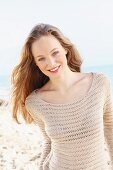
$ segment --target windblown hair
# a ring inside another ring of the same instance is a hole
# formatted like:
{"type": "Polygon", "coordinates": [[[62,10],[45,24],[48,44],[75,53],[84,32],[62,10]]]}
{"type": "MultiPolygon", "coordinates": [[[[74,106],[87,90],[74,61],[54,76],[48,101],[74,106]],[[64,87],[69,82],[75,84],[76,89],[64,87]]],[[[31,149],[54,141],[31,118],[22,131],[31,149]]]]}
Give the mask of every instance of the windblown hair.
{"type": "Polygon", "coordinates": [[[67,51],[66,58],[67,56],[67,62],[70,69],[71,70],[74,72],[81,72],[81,68],[82,60],[77,50],[74,45],[70,42],[70,40],[63,35],[59,29],[51,25],[47,24],[38,24],[32,29],[28,37],[22,50],[22,51],[19,64],[15,67],[12,73],[11,79],[12,87],[12,94],[11,98],[12,102],[12,106],[13,118],[19,123],[18,117],[18,113],[21,113],[26,122],[27,123],[31,123],[33,120],[29,113],[27,111],[25,107],[25,101],[27,96],[34,90],[38,88],[40,88],[48,82],[49,78],[41,72],[37,65],[36,66],[35,62],[31,49],[33,42],[34,42],[38,39],[43,36],[53,35],[67,51]]]}

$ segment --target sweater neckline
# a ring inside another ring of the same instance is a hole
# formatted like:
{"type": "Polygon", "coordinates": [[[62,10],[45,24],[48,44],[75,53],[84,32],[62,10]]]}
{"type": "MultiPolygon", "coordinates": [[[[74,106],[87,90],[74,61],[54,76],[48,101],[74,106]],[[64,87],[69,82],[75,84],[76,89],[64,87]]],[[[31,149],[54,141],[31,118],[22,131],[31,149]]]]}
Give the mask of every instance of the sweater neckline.
{"type": "Polygon", "coordinates": [[[69,101],[71,102],[61,103],[56,103],[48,102],[41,98],[40,98],[36,92],[37,89],[36,88],[33,92],[41,103],[55,106],[62,106],[71,105],[75,103],[79,102],[85,99],[85,97],[89,95],[90,92],[92,92],[94,84],[95,80],[94,82],[96,75],[95,77],[96,73],[92,72],[91,71],[92,75],[92,80],[91,85],[88,91],[83,95],[77,99],[74,97],[73,100],[69,101]]]}

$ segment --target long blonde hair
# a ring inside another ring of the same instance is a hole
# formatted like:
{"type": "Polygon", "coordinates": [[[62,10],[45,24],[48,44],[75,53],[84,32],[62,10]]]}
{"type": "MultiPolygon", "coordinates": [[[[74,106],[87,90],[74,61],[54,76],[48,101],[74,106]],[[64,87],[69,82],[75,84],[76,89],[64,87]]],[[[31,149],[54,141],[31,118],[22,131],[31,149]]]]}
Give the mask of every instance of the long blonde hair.
{"type": "Polygon", "coordinates": [[[38,24],[32,29],[28,37],[22,50],[20,61],[20,62],[14,69],[12,73],[11,79],[12,87],[12,97],[11,95],[12,101],[12,107],[13,117],[19,124],[18,117],[18,113],[21,113],[27,123],[31,123],[33,120],[29,113],[27,111],[25,107],[25,101],[27,96],[34,90],[41,87],[48,82],[49,78],[41,72],[37,66],[36,66],[33,55],[32,54],[31,47],[33,42],[40,38],[41,36],[48,35],[53,35],[61,44],[67,51],[67,55],[66,55],[69,68],[74,72],[81,72],[81,68],[82,60],[77,50],[74,45],[70,42],[70,40],[63,35],[59,29],[54,26],[47,24],[38,24]]]}

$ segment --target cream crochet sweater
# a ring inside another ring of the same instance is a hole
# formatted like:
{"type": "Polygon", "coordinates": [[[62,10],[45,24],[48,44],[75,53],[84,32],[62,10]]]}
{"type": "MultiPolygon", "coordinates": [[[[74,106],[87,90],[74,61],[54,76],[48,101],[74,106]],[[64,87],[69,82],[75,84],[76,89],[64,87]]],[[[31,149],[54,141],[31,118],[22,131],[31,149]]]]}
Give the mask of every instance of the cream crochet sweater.
{"type": "Polygon", "coordinates": [[[26,98],[25,105],[27,110],[33,118],[35,123],[39,126],[44,138],[43,143],[43,150],[41,155],[40,164],[37,170],[106,170],[110,169],[113,170],[113,103],[111,89],[111,84],[109,78],[105,74],[99,73],[93,73],[93,79],[92,84],[87,94],[83,96],[78,99],[74,99],[69,103],[62,104],[58,104],[50,103],[45,101],[39,97],[35,90],[26,98]],[[105,152],[105,142],[107,145],[109,150],[110,166],[108,164],[105,152]],[[112,166],[112,168],[109,167],[112,166]]]}

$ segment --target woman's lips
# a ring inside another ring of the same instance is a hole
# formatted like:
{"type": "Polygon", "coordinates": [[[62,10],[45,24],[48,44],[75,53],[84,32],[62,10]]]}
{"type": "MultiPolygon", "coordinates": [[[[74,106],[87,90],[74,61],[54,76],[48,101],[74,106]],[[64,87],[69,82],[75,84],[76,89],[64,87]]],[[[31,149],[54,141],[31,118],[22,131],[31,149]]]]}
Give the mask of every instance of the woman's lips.
{"type": "Polygon", "coordinates": [[[57,72],[60,66],[56,66],[58,67],[55,67],[49,70],[51,72],[57,72]]]}

